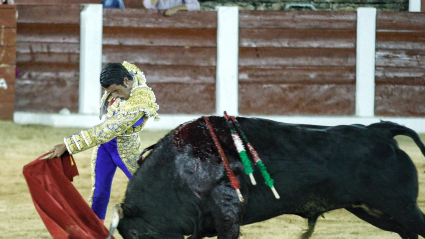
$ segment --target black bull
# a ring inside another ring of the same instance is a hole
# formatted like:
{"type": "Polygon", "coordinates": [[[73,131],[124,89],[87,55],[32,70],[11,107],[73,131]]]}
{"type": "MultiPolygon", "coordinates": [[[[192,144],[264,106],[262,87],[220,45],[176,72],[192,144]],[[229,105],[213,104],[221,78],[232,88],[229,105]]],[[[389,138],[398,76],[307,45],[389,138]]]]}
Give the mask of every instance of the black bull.
{"type": "Polygon", "coordinates": [[[240,226],[265,220],[283,214],[295,214],[309,219],[309,230],[301,237],[308,238],[312,234],[318,216],[333,209],[344,208],[360,218],[379,228],[397,233],[403,238],[411,238],[425,237],[425,217],[417,205],[418,189],[417,170],[408,155],[398,147],[393,137],[397,135],[405,135],[411,137],[425,156],[425,147],[414,130],[389,122],[381,122],[367,126],[361,125],[344,125],[332,127],[307,125],[286,124],[263,119],[238,117],[241,127],[267,167],[281,198],[276,199],[258,171],[253,172],[258,184],[253,186],[244,171],[224,118],[220,117],[209,117],[211,123],[222,147],[241,185],[241,192],[246,201],[240,202],[235,191],[231,186],[217,149],[202,118],[183,124],[169,133],[156,144],[128,185],[118,229],[123,238],[183,238],[183,235],[191,235],[192,239],[213,236],[220,238],[238,238],[240,226]]]}

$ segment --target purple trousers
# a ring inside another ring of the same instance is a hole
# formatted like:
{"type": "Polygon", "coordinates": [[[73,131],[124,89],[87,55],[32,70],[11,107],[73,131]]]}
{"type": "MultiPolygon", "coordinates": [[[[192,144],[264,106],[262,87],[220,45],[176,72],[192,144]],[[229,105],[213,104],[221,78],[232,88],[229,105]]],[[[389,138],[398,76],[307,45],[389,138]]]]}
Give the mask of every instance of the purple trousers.
{"type": "Polygon", "coordinates": [[[99,218],[100,219],[105,219],[107,208],[110,198],[112,182],[117,168],[118,167],[122,170],[129,179],[131,179],[132,175],[123,162],[118,153],[117,146],[117,138],[110,141],[99,146],[97,154],[97,158],[96,165],[94,170],[95,176],[95,187],[92,200],[92,209],[99,218]]]}

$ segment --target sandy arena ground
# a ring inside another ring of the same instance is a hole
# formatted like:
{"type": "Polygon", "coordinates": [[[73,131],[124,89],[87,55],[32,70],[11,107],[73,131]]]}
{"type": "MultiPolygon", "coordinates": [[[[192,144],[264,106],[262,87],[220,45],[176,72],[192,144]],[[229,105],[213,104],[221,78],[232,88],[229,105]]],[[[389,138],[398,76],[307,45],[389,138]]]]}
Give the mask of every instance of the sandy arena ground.
{"type": "MultiPolygon", "coordinates": [[[[35,209],[22,173],[23,166],[49,150],[55,145],[61,143],[63,138],[81,130],[77,128],[56,128],[44,126],[28,125],[17,125],[7,121],[0,121],[0,160],[1,164],[0,185],[0,238],[52,238],[35,209]]],[[[320,218],[318,222],[312,239],[365,239],[369,238],[380,239],[400,238],[397,234],[380,230],[366,223],[344,210],[336,210],[325,214],[325,218],[320,218]]],[[[298,238],[307,227],[305,219],[291,215],[285,215],[267,221],[242,227],[241,239],[280,239],[284,238],[293,239],[298,238]]],[[[400,147],[408,153],[416,165],[419,173],[420,186],[419,205],[425,212],[425,158],[410,138],[398,136],[400,147]]],[[[81,176],[74,178],[74,184],[84,198],[90,197],[90,162],[91,150],[74,155],[81,176]]],[[[110,212],[114,204],[121,203],[127,183],[127,179],[121,171],[117,169],[117,174],[113,183],[113,190],[105,225],[109,226],[111,217],[110,212]]],[[[142,131],[143,146],[146,147],[154,143],[168,132],[164,131],[142,131]]],[[[425,142],[425,135],[421,135],[422,141],[425,142]]],[[[121,238],[116,231],[115,238],[121,238]]]]}

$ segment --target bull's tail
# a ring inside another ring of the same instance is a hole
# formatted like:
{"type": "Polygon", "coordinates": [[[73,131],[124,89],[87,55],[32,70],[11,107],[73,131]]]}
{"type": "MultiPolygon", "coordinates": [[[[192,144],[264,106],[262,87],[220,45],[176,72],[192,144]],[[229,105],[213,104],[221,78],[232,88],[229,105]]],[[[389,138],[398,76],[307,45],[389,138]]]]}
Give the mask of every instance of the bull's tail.
{"type": "Polygon", "coordinates": [[[369,127],[376,129],[383,129],[390,134],[390,137],[394,137],[398,135],[403,135],[412,138],[415,143],[419,148],[424,156],[425,156],[425,146],[418,135],[415,131],[407,127],[400,125],[396,123],[387,121],[382,121],[381,119],[381,122],[370,125],[369,127]]]}

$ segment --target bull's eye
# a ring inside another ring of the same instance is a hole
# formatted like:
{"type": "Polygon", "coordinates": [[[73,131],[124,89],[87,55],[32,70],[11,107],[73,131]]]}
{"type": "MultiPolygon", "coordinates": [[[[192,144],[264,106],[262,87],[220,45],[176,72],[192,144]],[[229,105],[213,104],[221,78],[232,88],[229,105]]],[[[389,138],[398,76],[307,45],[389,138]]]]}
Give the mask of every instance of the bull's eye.
{"type": "Polygon", "coordinates": [[[133,238],[137,238],[138,236],[138,231],[134,229],[133,229],[129,231],[130,236],[133,238]]]}

